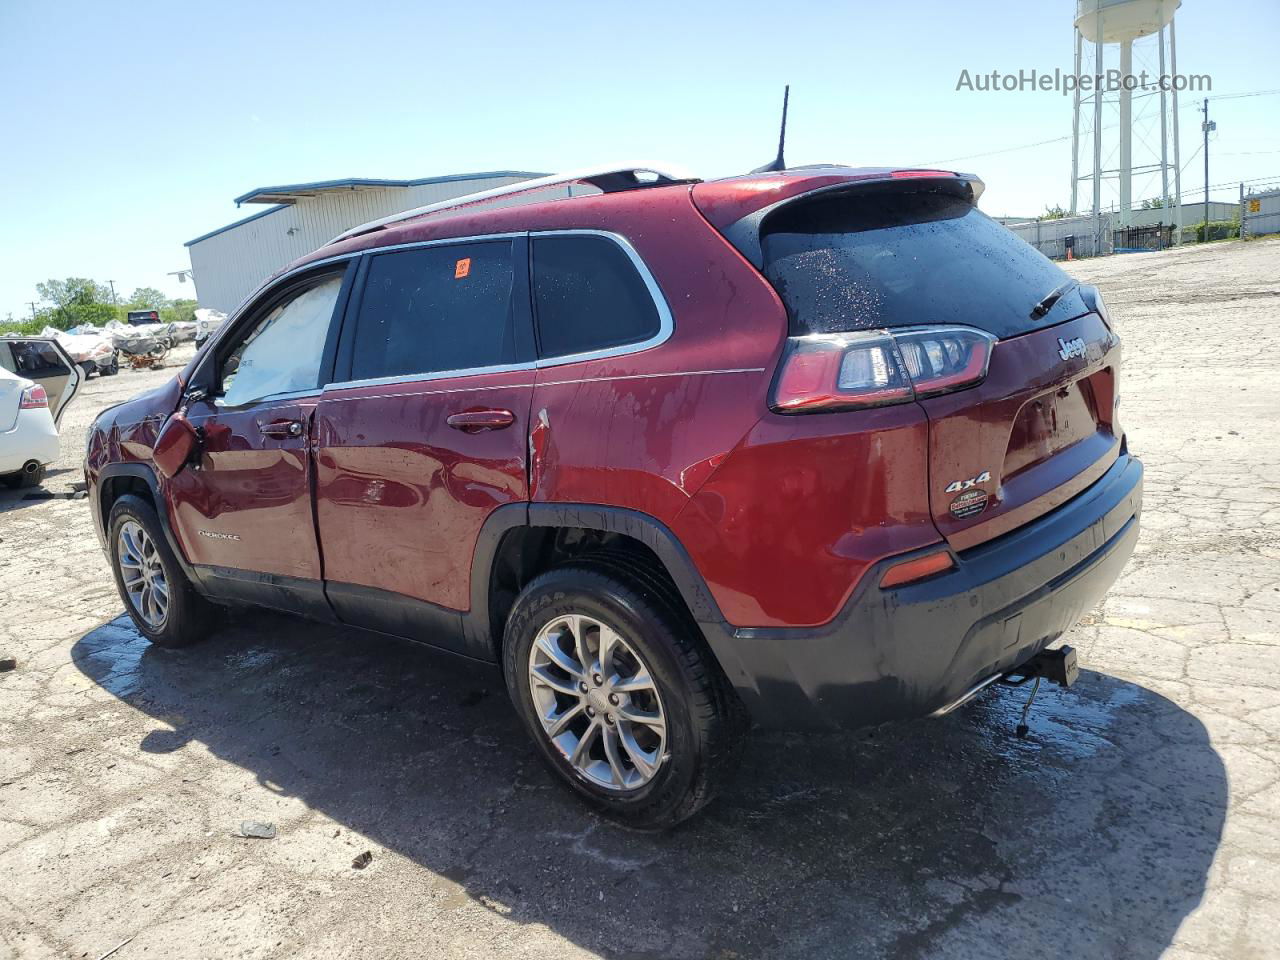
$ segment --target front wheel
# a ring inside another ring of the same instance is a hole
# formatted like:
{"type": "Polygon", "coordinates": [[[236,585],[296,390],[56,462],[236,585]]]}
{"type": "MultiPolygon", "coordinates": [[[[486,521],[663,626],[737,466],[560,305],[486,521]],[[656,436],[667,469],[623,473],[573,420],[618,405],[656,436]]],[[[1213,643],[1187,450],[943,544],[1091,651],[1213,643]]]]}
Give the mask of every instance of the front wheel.
{"type": "Polygon", "coordinates": [[[532,581],[517,599],[505,631],[504,666],[510,695],[541,755],[560,780],[595,808],[624,824],[643,829],[661,829],[675,825],[700,810],[734,769],[747,726],[743,709],[694,624],[673,595],[651,576],[628,577],[618,565],[575,564],[551,570],[532,581]]]}
{"type": "Polygon", "coordinates": [[[213,617],[214,607],[195,590],[168,544],[158,516],[150,503],[134,495],[124,495],[113,503],[107,524],[112,566],[119,594],[138,631],[155,645],[167,647],[184,647],[199,641],[208,633],[213,617]]]}

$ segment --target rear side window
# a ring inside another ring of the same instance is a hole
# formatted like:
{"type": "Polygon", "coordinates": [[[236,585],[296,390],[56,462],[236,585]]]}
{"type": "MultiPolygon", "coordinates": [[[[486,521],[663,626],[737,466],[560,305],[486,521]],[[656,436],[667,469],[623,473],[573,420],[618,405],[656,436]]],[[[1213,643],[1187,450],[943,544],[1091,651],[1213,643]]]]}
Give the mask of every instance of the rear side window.
{"type": "Polygon", "coordinates": [[[516,361],[512,300],[513,273],[511,240],[426,247],[376,255],[371,258],[358,317],[353,351],[352,376],[353,380],[432,373],[510,364],[516,361]]]}
{"type": "Polygon", "coordinates": [[[599,351],[643,342],[657,335],[661,327],[658,308],[635,264],[618,243],[604,236],[569,234],[561,236],[544,236],[532,238],[533,294],[541,357],[552,358],[599,351]]]}
{"type": "Polygon", "coordinates": [[[761,238],[765,274],[787,307],[793,336],[922,325],[957,324],[972,326],[1004,339],[1088,311],[1075,292],[1065,295],[1045,317],[1031,319],[1032,307],[1070,279],[1057,266],[1011,232],[976,209],[967,199],[944,191],[863,186],[848,193],[803,200],[784,207],[765,221],[761,238]]]}

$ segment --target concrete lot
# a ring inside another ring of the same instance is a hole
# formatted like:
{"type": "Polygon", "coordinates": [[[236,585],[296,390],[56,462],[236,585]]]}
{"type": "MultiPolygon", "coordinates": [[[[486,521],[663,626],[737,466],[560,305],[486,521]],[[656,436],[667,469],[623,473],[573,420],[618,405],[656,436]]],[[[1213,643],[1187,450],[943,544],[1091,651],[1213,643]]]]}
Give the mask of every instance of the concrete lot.
{"type": "MultiPolygon", "coordinates": [[[[182,653],[147,648],[124,618],[83,501],[0,494],[0,654],[18,657],[18,671],[0,675],[0,958],[96,957],[132,937],[114,957],[607,957],[611,958],[976,957],[1280,957],[1280,241],[1227,244],[1072,264],[1075,274],[1104,288],[1125,340],[1122,418],[1148,470],[1142,543],[1110,597],[1066,638],[1081,651],[1082,679],[1073,692],[1041,691],[1025,742],[1012,737],[1023,692],[999,689],[948,718],[900,727],[874,737],[755,735],[734,786],[697,820],[664,837],[629,834],[595,819],[550,780],[517,726],[498,676],[415,647],[267,615],[238,615],[203,646],[182,653]],[[243,819],[274,821],[276,840],[233,837],[243,819]],[[373,853],[366,870],[351,867],[362,851],[373,853]]],[[[63,426],[64,461],[46,489],[69,493],[91,415],[168,374],[123,372],[113,380],[93,380],[63,426]]]]}

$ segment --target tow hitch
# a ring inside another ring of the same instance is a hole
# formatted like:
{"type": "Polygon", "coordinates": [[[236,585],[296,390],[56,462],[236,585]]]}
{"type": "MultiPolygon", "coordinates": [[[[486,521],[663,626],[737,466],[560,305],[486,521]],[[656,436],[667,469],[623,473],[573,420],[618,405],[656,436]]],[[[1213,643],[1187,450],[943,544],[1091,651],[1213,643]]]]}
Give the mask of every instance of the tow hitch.
{"type": "Polygon", "coordinates": [[[1079,670],[1075,649],[1065,645],[1056,649],[1042,651],[999,679],[1001,684],[1020,687],[1029,681],[1033,681],[1031,692],[1022,710],[1020,721],[1015,730],[1017,737],[1025,738],[1029,730],[1027,718],[1042,679],[1068,689],[1078,680],[1079,670]]]}
{"type": "Polygon", "coordinates": [[[1068,689],[1078,680],[1079,671],[1076,651],[1072,647],[1064,645],[1060,648],[1042,651],[1001,678],[1001,682],[1009,685],[1020,686],[1030,680],[1040,678],[1068,689]]]}

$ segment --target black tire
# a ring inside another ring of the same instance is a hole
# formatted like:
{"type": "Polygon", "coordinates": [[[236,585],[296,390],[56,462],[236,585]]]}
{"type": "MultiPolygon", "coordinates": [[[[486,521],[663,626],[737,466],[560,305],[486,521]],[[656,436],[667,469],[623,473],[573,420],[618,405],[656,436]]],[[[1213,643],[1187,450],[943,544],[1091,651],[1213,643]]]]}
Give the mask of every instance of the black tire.
{"type": "Polygon", "coordinates": [[[89,361],[87,361],[80,364],[79,365],[85,381],[89,379],[91,375],[96,369],[96,365],[89,361]]]}
{"type": "Polygon", "coordinates": [[[505,628],[503,662],[510,697],[543,759],[565,785],[601,813],[625,825],[648,831],[672,827],[705,807],[736,767],[749,725],[743,707],[696,626],[664,576],[629,558],[604,555],[549,570],[529,583],[516,600],[505,628]],[[602,788],[579,773],[543,730],[530,687],[528,669],[533,644],[540,630],[555,618],[571,612],[586,615],[617,630],[645,661],[660,693],[667,726],[666,756],[651,780],[627,792],[602,788]]]}
{"type": "Polygon", "coordinates": [[[107,367],[100,369],[100,376],[113,376],[117,374],[119,370],[119,361],[118,356],[113,355],[109,365],[107,367]]]}
{"type": "Polygon", "coordinates": [[[46,469],[44,465],[40,465],[33,471],[25,471],[4,475],[0,480],[11,489],[27,489],[39,486],[44,481],[46,469]]]}
{"type": "Polygon", "coordinates": [[[169,546],[158,516],[150,503],[129,493],[117,499],[111,509],[107,525],[108,547],[113,574],[121,600],[139,632],[151,642],[161,647],[176,648],[192,645],[205,638],[216,620],[217,608],[196,591],[169,546]],[[163,622],[158,628],[149,624],[136,608],[125,588],[120,561],[120,530],[130,519],[139,524],[153,543],[169,590],[169,606],[163,622]]]}

